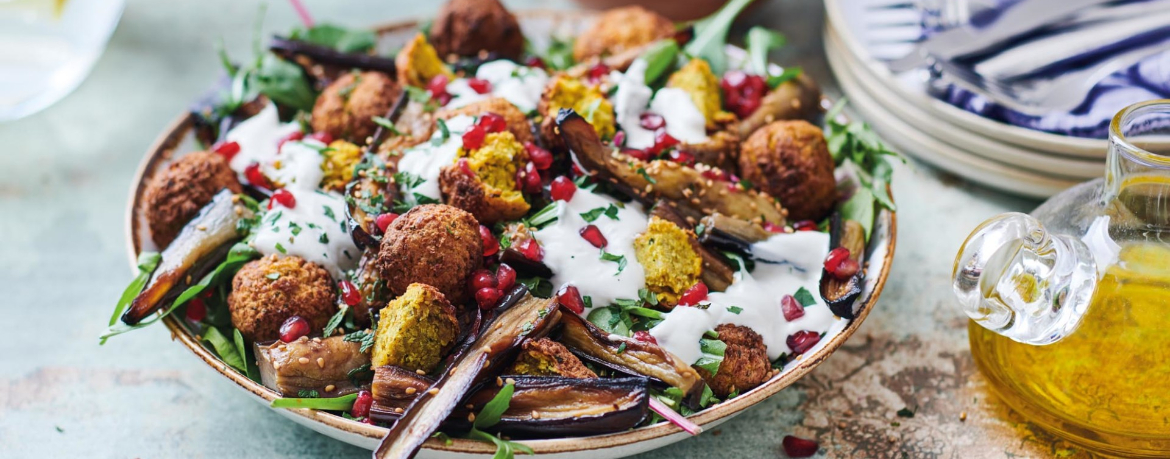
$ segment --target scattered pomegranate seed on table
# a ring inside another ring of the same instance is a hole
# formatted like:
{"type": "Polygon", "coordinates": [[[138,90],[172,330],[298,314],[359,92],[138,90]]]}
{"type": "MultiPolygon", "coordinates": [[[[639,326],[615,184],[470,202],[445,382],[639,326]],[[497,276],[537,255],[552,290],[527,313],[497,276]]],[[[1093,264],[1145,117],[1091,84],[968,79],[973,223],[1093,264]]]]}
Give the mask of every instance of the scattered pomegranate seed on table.
{"type": "Polygon", "coordinates": [[[395,213],[386,213],[378,215],[375,219],[375,223],[379,230],[383,233],[385,233],[390,224],[397,219],[399,215],[395,213]]]}
{"type": "Polygon", "coordinates": [[[707,300],[709,291],[707,286],[703,282],[699,282],[689,288],[679,297],[678,304],[680,306],[693,306],[698,304],[703,301],[707,300]]]}
{"type": "Polygon", "coordinates": [[[820,339],[820,334],[812,331],[803,330],[795,333],[787,337],[786,343],[793,353],[794,354],[803,354],[817,344],[820,339]]]}
{"type": "Polygon", "coordinates": [[[804,316],[804,307],[791,295],[784,295],[780,302],[783,315],[788,322],[804,316]]]}
{"type": "Polygon", "coordinates": [[[272,194],[269,206],[271,209],[271,203],[274,202],[279,204],[287,208],[292,209],[296,207],[296,198],[292,193],[283,188],[277,190],[272,194]]]}
{"type": "Polygon", "coordinates": [[[284,321],[280,328],[280,340],[286,343],[290,343],[310,333],[310,325],[308,321],[299,315],[294,315],[284,321]]]}
{"type": "Polygon", "coordinates": [[[494,308],[502,295],[501,291],[499,289],[492,287],[486,287],[477,290],[475,293],[475,298],[478,305],[481,310],[489,310],[494,308]]]}
{"type": "Polygon", "coordinates": [[[507,264],[501,264],[497,270],[496,275],[495,273],[497,287],[503,291],[506,291],[512,288],[515,284],[517,275],[515,270],[507,264]]]}
{"type": "Polygon", "coordinates": [[[596,225],[591,224],[582,228],[579,233],[584,239],[596,248],[605,248],[608,244],[607,240],[596,225]]]}
{"type": "Polygon", "coordinates": [[[478,78],[469,78],[467,81],[468,86],[474,91],[478,94],[486,94],[492,92],[492,86],[490,82],[486,80],[478,78]]]}
{"type": "Polygon", "coordinates": [[[540,147],[531,142],[525,142],[524,147],[531,161],[538,170],[546,170],[550,168],[553,162],[553,156],[548,150],[540,147]]]}
{"type": "Polygon", "coordinates": [[[786,435],[782,440],[782,445],[786,455],[792,458],[801,458],[810,457],[816,453],[819,448],[819,444],[815,441],[801,438],[790,435],[786,435]]]}
{"type": "Polygon", "coordinates": [[[226,161],[229,162],[234,158],[234,156],[240,152],[240,145],[234,141],[230,141],[226,142],[221,142],[212,147],[212,151],[223,156],[226,161]]]}
{"type": "Polygon", "coordinates": [[[580,314],[584,313],[584,302],[576,286],[569,285],[562,288],[557,295],[557,300],[560,305],[564,306],[575,313],[580,314]]]}
{"type": "Polygon", "coordinates": [[[361,301],[361,293],[355,284],[347,280],[343,280],[338,283],[343,301],[350,306],[357,306],[361,301]]]}
{"type": "Polygon", "coordinates": [[[484,250],[483,254],[485,257],[494,255],[498,252],[500,247],[499,242],[490,229],[483,225],[479,225],[479,232],[481,237],[484,250]]]}
{"type": "Polygon", "coordinates": [[[567,202],[571,200],[577,189],[575,183],[567,177],[563,176],[559,176],[550,183],[550,193],[553,200],[567,202]]]}
{"type": "Polygon", "coordinates": [[[351,416],[358,418],[368,418],[369,416],[373,401],[372,393],[370,391],[362,390],[358,392],[358,393],[350,412],[351,416]]]}

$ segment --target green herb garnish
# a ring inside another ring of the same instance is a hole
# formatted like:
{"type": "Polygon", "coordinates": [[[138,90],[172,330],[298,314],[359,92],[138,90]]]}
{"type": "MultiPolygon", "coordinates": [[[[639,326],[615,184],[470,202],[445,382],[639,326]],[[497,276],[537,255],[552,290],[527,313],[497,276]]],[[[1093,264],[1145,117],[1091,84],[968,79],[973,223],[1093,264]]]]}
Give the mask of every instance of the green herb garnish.
{"type": "Polygon", "coordinates": [[[804,287],[800,287],[793,296],[803,307],[807,307],[815,305],[816,303],[815,297],[806,289],[804,287]]]}
{"type": "Polygon", "coordinates": [[[364,353],[374,346],[376,334],[365,331],[357,331],[345,335],[343,340],[347,342],[356,342],[361,343],[359,350],[360,353],[364,353]]]}
{"type": "MultiPolygon", "coordinates": [[[[290,398],[280,398],[273,400],[270,406],[274,408],[304,408],[320,410],[337,411],[348,411],[352,409],[353,404],[358,395],[354,393],[343,396],[331,398],[316,398],[312,397],[290,398]]],[[[317,391],[310,391],[315,394],[317,391]]]]}
{"type": "Polygon", "coordinates": [[[349,309],[348,305],[342,305],[338,312],[333,315],[326,325],[323,331],[323,337],[327,338],[333,335],[333,334],[341,323],[349,309]]]}
{"type": "Polygon", "coordinates": [[[499,423],[502,414],[508,409],[514,390],[514,384],[508,383],[502,387],[498,393],[484,406],[476,417],[470,430],[465,438],[487,442],[495,444],[497,449],[493,459],[513,459],[516,451],[533,456],[534,452],[530,447],[523,444],[504,439],[481,430],[490,428],[499,423]]]}

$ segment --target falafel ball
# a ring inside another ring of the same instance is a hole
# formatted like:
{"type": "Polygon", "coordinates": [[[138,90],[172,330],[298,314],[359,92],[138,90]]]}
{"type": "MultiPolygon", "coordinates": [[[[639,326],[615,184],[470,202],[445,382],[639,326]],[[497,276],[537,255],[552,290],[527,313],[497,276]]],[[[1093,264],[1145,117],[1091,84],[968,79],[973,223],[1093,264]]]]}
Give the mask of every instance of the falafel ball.
{"type": "Polygon", "coordinates": [[[742,144],[739,160],[740,175],[779,200],[781,205],[788,210],[790,220],[820,220],[830,212],[838,199],[834,174],[834,164],[821,129],[803,120],[774,121],[758,129],[742,144]]]}
{"type": "Polygon", "coordinates": [[[509,374],[543,376],[558,376],[570,378],[585,379],[598,378],[596,374],[582,363],[577,357],[562,344],[547,338],[525,340],[521,347],[521,351],[512,365],[503,374],[509,374]]]}
{"type": "Polygon", "coordinates": [[[409,284],[406,293],[390,301],[381,311],[371,361],[374,367],[391,365],[415,371],[420,370],[429,372],[439,363],[454,344],[459,333],[459,324],[455,314],[455,309],[439,291],[431,286],[419,283],[409,284]]]}
{"type": "Polygon", "coordinates": [[[502,116],[505,120],[508,129],[521,144],[533,141],[532,126],[527,117],[520,109],[503,97],[493,97],[472,103],[462,107],[451,109],[441,109],[435,113],[435,118],[446,120],[462,115],[477,117],[488,113],[492,113],[502,116]]]}
{"type": "Polygon", "coordinates": [[[296,256],[268,256],[245,264],[233,278],[231,294],[227,297],[232,323],[247,340],[263,342],[278,339],[282,323],[291,316],[299,316],[307,320],[313,330],[322,330],[337,310],[333,282],[325,268],[296,256]]]}
{"type": "Polygon", "coordinates": [[[440,204],[429,204],[416,207],[398,217],[387,228],[380,245],[375,265],[390,291],[396,295],[403,295],[410,284],[421,283],[435,287],[454,305],[461,307],[469,297],[467,285],[472,273],[481,267],[483,255],[483,240],[480,235],[478,221],[469,213],[456,207],[440,204]]]}
{"type": "Polygon", "coordinates": [[[705,370],[699,369],[714,393],[722,399],[733,393],[740,393],[756,387],[766,381],[771,371],[771,366],[766,353],[766,347],[760,335],[748,327],[730,324],[722,324],[715,329],[721,341],[726,345],[724,355],[716,374],[712,378],[705,370]]]}
{"type": "Polygon", "coordinates": [[[219,154],[208,152],[192,152],[181,157],[149,182],[144,193],[146,216],[153,240],[159,248],[165,248],[176,238],[186,224],[205,206],[210,203],[215,194],[226,188],[235,193],[242,193],[242,187],[225,159],[219,154]]]}
{"type": "Polygon", "coordinates": [[[442,58],[450,54],[462,56],[475,56],[481,51],[494,52],[505,58],[516,60],[523,54],[525,40],[516,17],[511,13],[497,0],[448,0],[440,10],[431,27],[430,40],[442,58]]]}
{"type": "Polygon", "coordinates": [[[675,34],[675,24],[667,18],[640,6],[627,6],[607,10],[598,17],[596,21],[586,31],[579,35],[574,45],[573,53],[576,61],[581,62],[594,57],[603,57],[618,54],[675,34]]]}
{"type": "Polygon", "coordinates": [[[338,139],[345,139],[359,145],[364,145],[367,137],[372,136],[378,126],[372,118],[383,116],[387,113],[399,96],[401,89],[390,76],[379,72],[368,71],[359,73],[353,72],[345,74],[326,87],[317,99],[312,112],[311,124],[314,131],[326,132],[338,139]]]}

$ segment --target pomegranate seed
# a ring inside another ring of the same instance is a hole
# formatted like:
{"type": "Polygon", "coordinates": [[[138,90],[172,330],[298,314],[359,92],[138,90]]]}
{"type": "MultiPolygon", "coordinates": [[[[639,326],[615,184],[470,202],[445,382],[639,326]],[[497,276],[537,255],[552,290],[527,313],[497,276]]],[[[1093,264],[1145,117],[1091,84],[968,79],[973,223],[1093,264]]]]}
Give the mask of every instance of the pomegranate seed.
{"type": "Polygon", "coordinates": [[[478,305],[481,310],[489,310],[494,308],[502,295],[502,292],[498,289],[490,287],[482,288],[476,291],[475,298],[478,305]]]}
{"type": "Polygon", "coordinates": [[[543,69],[547,69],[547,66],[543,59],[537,56],[530,56],[525,60],[524,65],[529,67],[533,67],[543,69]]]}
{"type": "Polygon", "coordinates": [[[799,231],[814,231],[818,230],[818,226],[816,222],[812,220],[802,220],[792,224],[794,230],[799,231]]]}
{"type": "Polygon", "coordinates": [[[377,216],[375,220],[375,224],[382,233],[385,233],[390,224],[398,218],[399,214],[393,213],[385,213],[377,216]]]}
{"type": "Polygon", "coordinates": [[[790,322],[803,316],[804,316],[804,309],[792,295],[784,295],[780,301],[782,312],[785,319],[790,322]]]}
{"type": "Polygon", "coordinates": [[[698,304],[703,301],[707,300],[709,291],[707,286],[703,282],[699,282],[687,289],[680,297],[678,303],[679,306],[693,306],[698,304]]]}
{"type": "Polygon", "coordinates": [[[801,458],[810,457],[816,453],[819,448],[818,443],[812,440],[805,439],[789,435],[786,435],[782,440],[782,445],[786,455],[792,458],[801,458]]]}
{"type": "Polygon", "coordinates": [[[657,345],[657,340],[647,331],[637,331],[633,333],[633,337],[635,340],[650,343],[657,345]]]}
{"type": "Polygon", "coordinates": [[[559,176],[550,183],[550,192],[552,199],[567,202],[571,200],[577,188],[573,181],[564,176],[559,176]]]}
{"type": "Polygon", "coordinates": [[[461,158],[456,162],[461,171],[467,176],[474,177],[475,175],[474,171],[471,170],[468,158],[461,158]]]}
{"type": "Polygon", "coordinates": [[[713,168],[702,171],[701,175],[705,178],[712,180],[729,181],[731,177],[729,173],[720,169],[713,168]]]}
{"type": "Polygon", "coordinates": [[[850,260],[850,253],[848,249],[844,247],[837,247],[829,252],[824,262],[824,269],[830,274],[839,279],[847,279],[856,273],[858,267],[856,262],[852,262],[852,266],[841,269],[845,264],[846,260],[850,260]]]}
{"type": "Polygon", "coordinates": [[[645,129],[653,131],[666,127],[665,119],[660,115],[653,113],[647,112],[640,115],[640,126],[645,129]]]}
{"type": "Polygon", "coordinates": [[[579,231],[579,234],[592,245],[597,248],[605,248],[608,243],[606,239],[597,226],[591,224],[584,227],[579,231]]]}
{"type": "Polygon", "coordinates": [[[443,74],[438,74],[429,81],[426,87],[432,98],[440,99],[444,96],[449,97],[446,87],[449,81],[448,77],[443,74]]]}
{"type": "Polygon", "coordinates": [[[290,343],[310,333],[310,325],[308,321],[299,315],[294,315],[285,320],[281,326],[279,331],[280,335],[280,340],[286,343],[290,343]]]}
{"type": "Polygon", "coordinates": [[[746,118],[756,111],[762,103],[761,99],[757,98],[744,98],[737,109],[735,110],[736,114],[742,118],[746,118]]]}
{"type": "Polygon", "coordinates": [[[543,258],[543,250],[538,242],[533,239],[526,239],[518,245],[518,249],[528,260],[540,262],[543,258]]]}
{"type": "Polygon", "coordinates": [[[553,160],[552,154],[547,150],[536,145],[531,142],[525,142],[524,147],[529,156],[530,161],[531,160],[538,170],[546,170],[551,167],[553,160]]]}
{"type": "Polygon", "coordinates": [[[766,80],[758,75],[749,75],[741,71],[728,71],[721,80],[721,87],[725,106],[742,118],[749,116],[761,105],[762,98],[767,92],[766,80]]]}
{"type": "Polygon", "coordinates": [[[483,248],[483,254],[485,257],[494,255],[499,251],[500,247],[498,239],[493,234],[490,229],[483,225],[479,225],[479,232],[482,240],[483,248]]]}
{"type": "Polygon", "coordinates": [[[285,143],[293,141],[301,141],[304,137],[304,133],[299,131],[289,134],[278,142],[278,154],[285,143]]]}
{"type": "Polygon", "coordinates": [[[588,71],[588,81],[592,83],[597,83],[606,75],[611,71],[605,64],[599,63],[590,68],[588,71]]]}
{"type": "Polygon", "coordinates": [[[484,288],[497,288],[497,281],[495,276],[489,271],[482,268],[473,272],[470,281],[470,285],[473,290],[477,291],[484,288]]]}
{"type": "Polygon", "coordinates": [[[653,156],[656,156],[666,150],[679,144],[680,142],[664,130],[659,130],[655,136],[655,141],[652,147],[646,150],[653,156]]]}
{"type": "Polygon", "coordinates": [[[676,150],[672,150],[669,155],[669,159],[675,162],[688,166],[694,166],[696,161],[694,155],[687,152],[676,150]]]}
{"type": "Polygon", "coordinates": [[[226,161],[230,162],[234,157],[234,156],[240,152],[240,145],[234,141],[230,141],[217,144],[212,148],[213,152],[222,155],[226,161]]]}
{"type": "Polygon", "coordinates": [[[296,199],[292,193],[283,188],[278,190],[277,190],[272,194],[270,202],[275,202],[289,209],[294,209],[296,205],[296,199]]]}
{"type": "Polygon", "coordinates": [[[327,145],[331,144],[334,140],[333,136],[327,132],[316,132],[307,136],[308,139],[315,140],[327,145]]]}
{"type": "Polygon", "coordinates": [[[859,263],[855,260],[850,258],[843,261],[839,266],[837,270],[834,274],[838,279],[845,280],[850,278],[857,274],[860,269],[859,263]]]}
{"type": "Polygon", "coordinates": [[[206,316],[207,308],[203,300],[199,298],[194,298],[187,304],[186,315],[186,320],[193,322],[201,322],[206,316]]]}
{"type": "Polygon", "coordinates": [[[487,132],[482,125],[477,124],[469,128],[462,136],[463,147],[467,150],[474,150],[480,148],[482,145],[487,132]]]}
{"type": "Polygon", "coordinates": [[[787,337],[786,343],[793,353],[794,354],[803,354],[814,346],[819,342],[821,336],[817,333],[812,331],[803,330],[795,333],[787,337]]]}
{"type": "Polygon", "coordinates": [[[273,185],[265,175],[261,172],[259,163],[252,162],[245,169],[245,177],[250,184],[256,187],[264,189],[272,189],[273,185]]]}
{"type": "Polygon", "coordinates": [[[373,401],[372,393],[370,391],[362,390],[358,392],[358,393],[350,412],[351,416],[358,418],[368,418],[369,416],[373,401]]]}
{"type": "Polygon", "coordinates": [[[481,115],[477,122],[477,125],[482,126],[487,133],[497,133],[507,130],[507,123],[504,117],[498,114],[489,112],[481,115]]]}
{"type": "Polygon", "coordinates": [[[478,78],[471,78],[467,80],[468,86],[478,94],[486,94],[492,92],[492,86],[490,82],[486,80],[478,78]]]}
{"type": "Polygon", "coordinates": [[[762,227],[767,231],[773,233],[784,233],[785,229],[783,226],[770,222],[765,221],[762,227]]]}
{"type": "Polygon", "coordinates": [[[653,155],[649,151],[640,149],[622,149],[622,153],[623,153],[635,159],[642,161],[650,161],[653,155]]]}
{"type": "Polygon", "coordinates": [[[580,314],[584,313],[584,302],[576,286],[568,285],[560,290],[557,295],[557,300],[559,304],[567,308],[576,314],[580,314]]]}
{"type": "Polygon", "coordinates": [[[513,268],[507,264],[501,264],[497,270],[495,275],[496,279],[497,287],[503,291],[506,291],[512,288],[515,284],[517,274],[513,268]]]}
{"type": "Polygon", "coordinates": [[[626,138],[626,133],[623,131],[617,131],[614,135],[612,143],[614,146],[618,146],[620,147],[624,145],[626,138]]]}
{"type": "Polygon", "coordinates": [[[355,284],[347,280],[343,280],[338,283],[340,288],[343,301],[350,306],[357,306],[361,301],[361,293],[355,284]]]}
{"type": "Polygon", "coordinates": [[[721,82],[721,87],[728,89],[732,88],[737,89],[741,88],[746,80],[747,74],[741,70],[730,70],[725,73],[721,82]]]}
{"type": "Polygon", "coordinates": [[[523,170],[518,173],[523,191],[530,193],[539,193],[541,190],[541,178],[539,172],[532,162],[528,162],[523,170]]]}

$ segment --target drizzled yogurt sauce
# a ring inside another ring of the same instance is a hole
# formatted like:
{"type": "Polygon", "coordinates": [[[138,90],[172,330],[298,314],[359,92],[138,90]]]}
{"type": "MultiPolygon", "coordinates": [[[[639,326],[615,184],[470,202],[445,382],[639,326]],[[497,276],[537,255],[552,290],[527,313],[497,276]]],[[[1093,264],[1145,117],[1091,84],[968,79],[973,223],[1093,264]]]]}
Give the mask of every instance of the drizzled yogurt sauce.
{"type": "Polygon", "coordinates": [[[226,140],[238,142],[240,151],[231,162],[232,169],[241,174],[251,163],[258,163],[262,172],[295,198],[295,207],[289,208],[275,202],[255,229],[250,245],[262,254],[293,255],[322,266],[336,279],[341,279],[343,272],[356,267],[360,253],[348,232],[345,221],[345,200],[339,193],[322,191],[318,187],[324,175],[322,164],[324,159],[320,151],[326,146],[316,141],[288,142],[278,149],[278,144],[290,134],[300,130],[298,123],[280,123],[274,104],[269,104],[261,112],[236,126],[226,136],[226,140]]]}
{"type": "Polygon", "coordinates": [[[557,201],[557,221],[532,233],[540,243],[545,253],[543,261],[555,274],[551,280],[555,291],[566,285],[575,285],[583,296],[589,296],[594,307],[606,306],[618,299],[637,299],[639,289],[645,288],[645,271],[637,260],[634,249],[634,239],[647,228],[648,219],[641,205],[636,203],[624,204],[611,197],[581,188],[576,191],[569,202],[557,201]],[[601,249],[596,248],[580,235],[580,230],[590,224],[597,226],[608,242],[604,252],[625,257],[627,266],[618,273],[618,262],[601,260],[601,249]],[[603,214],[592,222],[586,222],[581,214],[599,208],[605,209],[612,205],[617,207],[617,218],[613,219],[603,214]]]}
{"type": "Polygon", "coordinates": [[[785,342],[788,336],[798,331],[805,330],[820,332],[828,330],[838,318],[831,312],[818,293],[822,271],[819,267],[828,253],[829,235],[821,232],[777,233],[767,240],[753,245],[753,253],[760,251],[759,247],[794,249],[777,253],[773,264],[757,260],[756,267],[751,274],[740,271],[731,287],[725,292],[710,292],[707,308],[677,307],[668,314],[663,321],[649,331],[661,346],[688,362],[694,362],[702,356],[699,342],[704,333],[724,323],[748,326],[762,336],[770,359],[777,359],[781,354],[792,352],[785,342]],[[804,316],[789,322],[784,318],[780,305],[780,296],[793,294],[802,287],[810,292],[817,303],[804,308],[804,316]],[[738,308],[738,313],[731,311],[733,306],[738,308]]]}
{"type": "Polygon", "coordinates": [[[448,83],[447,90],[453,97],[446,107],[457,108],[491,97],[502,97],[510,102],[523,112],[528,113],[535,110],[548,79],[548,74],[540,68],[521,66],[507,60],[498,60],[481,64],[476,73],[476,78],[488,81],[491,85],[491,91],[486,94],[479,94],[469,86],[468,80],[461,78],[448,83]]]}
{"type": "Polygon", "coordinates": [[[474,124],[474,118],[470,116],[460,115],[447,120],[446,124],[448,133],[445,138],[441,129],[437,129],[430,140],[405,151],[397,166],[398,172],[405,172],[422,179],[415,187],[402,189],[409,199],[413,199],[414,193],[434,199],[441,199],[440,187],[438,178],[443,168],[455,162],[458,151],[462,146],[462,134],[474,124]]]}
{"type": "Polygon", "coordinates": [[[661,88],[656,93],[645,83],[645,73],[648,63],[642,59],[636,59],[627,70],[625,74],[614,72],[610,74],[617,83],[617,89],[613,97],[617,122],[626,133],[625,147],[641,149],[654,145],[655,132],[641,127],[640,119],[643,114],[649,112],[662,116],[665,121],[666,132],[676,139],[686,143],[701,143],[707,140],[705,118],[688,94],[684,90],[676,88],[661,88]]]}

